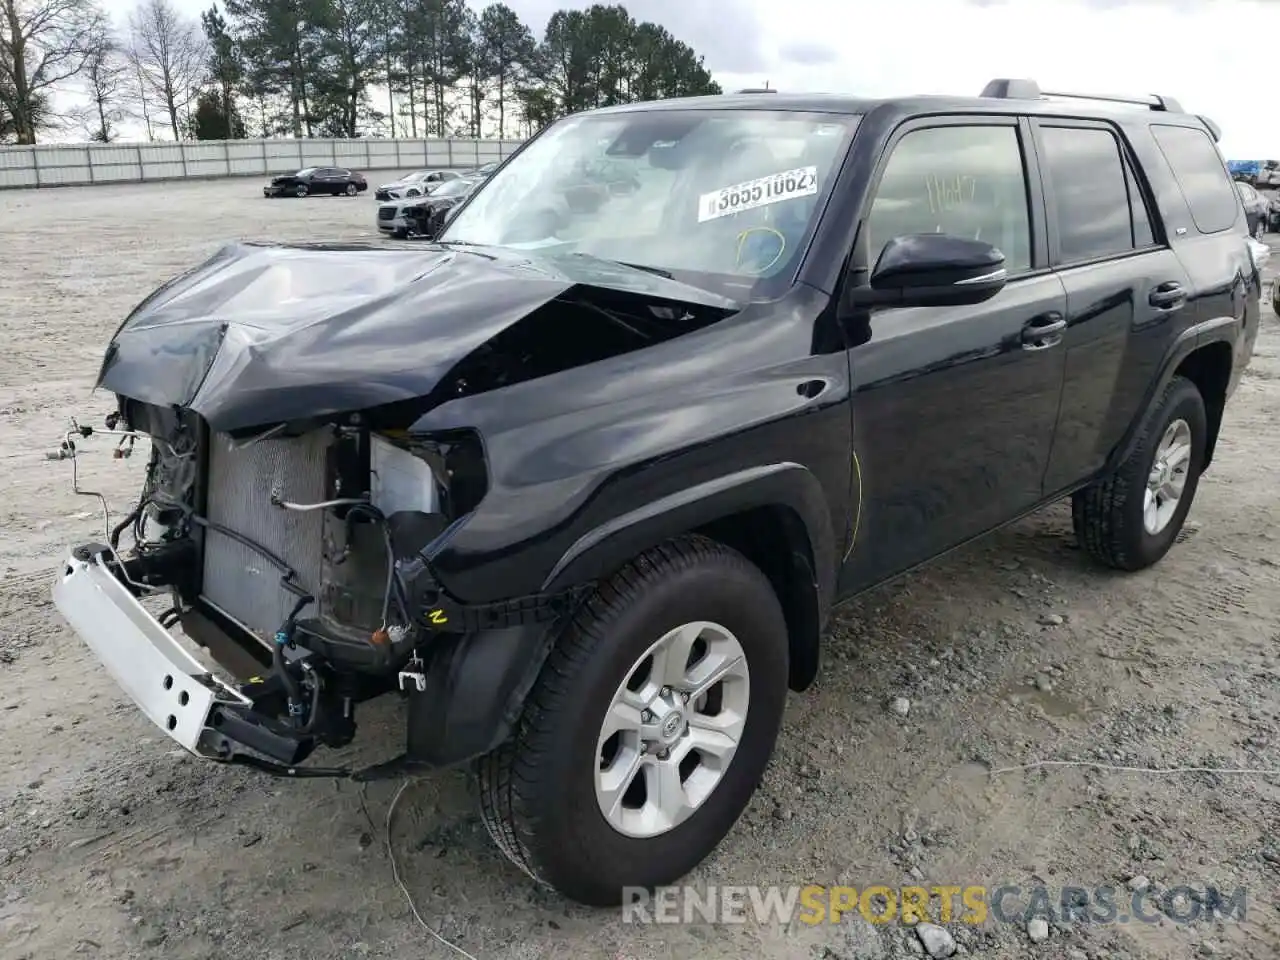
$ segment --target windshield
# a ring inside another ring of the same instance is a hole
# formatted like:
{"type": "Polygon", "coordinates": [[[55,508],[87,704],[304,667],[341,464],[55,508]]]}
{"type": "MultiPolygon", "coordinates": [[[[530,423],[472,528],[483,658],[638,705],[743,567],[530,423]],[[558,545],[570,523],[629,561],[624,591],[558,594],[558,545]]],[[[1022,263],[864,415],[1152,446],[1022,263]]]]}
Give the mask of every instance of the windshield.
{"type": "Polygon", "coordinates": [[[543,249],[548,253],[582,254],[654,269],[705,287],[719,287],[732,296],[795,268],[797,254],[803,249],[858,121],[854,116],[770,111],[705,111],[649,110],[567,118],[547,129],[480,187],[440,236],[442,242],[543,249]]]}
{"type": "Polygon", "coordinates": [[[462,196],[471,190],[476,181],[464,179],[455,179],[457,178],[445,182],[433,192],[433,196],[440,197],[447,197],[462,196]]]}

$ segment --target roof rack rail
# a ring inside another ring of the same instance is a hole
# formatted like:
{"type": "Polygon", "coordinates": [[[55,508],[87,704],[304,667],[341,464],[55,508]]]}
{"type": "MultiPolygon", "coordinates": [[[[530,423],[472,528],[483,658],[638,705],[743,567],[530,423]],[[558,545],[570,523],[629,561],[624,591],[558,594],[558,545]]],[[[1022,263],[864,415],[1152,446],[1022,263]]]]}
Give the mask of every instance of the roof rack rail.
{"type": "Polygon", "coordinates": [[[1006,99],[1038,99],[1053,97],[1123,103],[1146,106],[1155,111],[1183,113],[1181,105],[1174,98],[1157,95],[1150,95],[1146,97],[1130,97],[1111,95],[1063,92],[1042,90],[1034,80],[1026,79],[1001,79],[991,80],[984,88],[981,94],[983,98],[1006,99]]]}
{"type": "Polygon", "coordinates": [[[775,94],[778,92],[776,89],[765,87],[759,88],[744,88],[735,92],[739,94],[757,94],[762,93],[775,94]]]}

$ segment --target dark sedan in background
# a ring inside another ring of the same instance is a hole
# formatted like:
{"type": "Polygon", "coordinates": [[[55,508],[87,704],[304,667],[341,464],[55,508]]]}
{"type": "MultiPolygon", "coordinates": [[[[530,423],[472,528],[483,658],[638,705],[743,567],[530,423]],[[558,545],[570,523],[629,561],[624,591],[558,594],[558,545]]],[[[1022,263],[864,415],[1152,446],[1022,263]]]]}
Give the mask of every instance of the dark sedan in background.
{"type": "Polygon", "coordinates": [[[1268,205],[1267,228],[1268,232],[1280,232],[1280,195],[1273,193],[1263,195],[1267,200],[1268,205]]]}
{"type": "Polygon", "coordinates": [[[1269,198],[1250,185],[1237,180],[1235,185],[1241,199],[1246,215],[1249,232],[1253,237],[1261,240],[1269,228],[1270,212],[1270,205],[1269,198]]]}
{"type": "Polygon", "coordinates": [[[308,167],[288,175],[275,177],[263,190],[265,197],[286,196],[305,197],[309,195],[339,195],[354,196],[367,190],[368,184],[363,175],[344,168],[330,167],[308,167]]]}

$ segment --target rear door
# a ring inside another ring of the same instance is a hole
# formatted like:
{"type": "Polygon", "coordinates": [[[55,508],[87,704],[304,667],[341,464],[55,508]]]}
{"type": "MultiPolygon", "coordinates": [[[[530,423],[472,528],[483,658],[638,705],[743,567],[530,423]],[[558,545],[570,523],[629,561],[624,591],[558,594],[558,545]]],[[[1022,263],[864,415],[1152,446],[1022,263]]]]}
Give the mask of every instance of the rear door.
{"type": "Polygon", "coordinates": [[[1048,267],[1042,239],[1042,212],[1034,155],[1028,148],[1029,128],[1013,116],[924,117],[897,130],[882,159],[858,240],[872,266],[886,242],[895,236],[938,232],[993,242],[1005,255],[1009,281],[1001,293],[983,304],[958,307],[885,308],[869,311],[849,353],[853,389],[854,461],[861,494],[855,544],[842,573],[841,591],[853,591],[927,559],[1033,507],[1040,499],[1061,393],[1065,355],[1061,340],[1066,296],[1060,280],[1048,267]]]}
{"type": "Polygon", "coordinates": [[[341,188],[339,181],[339,174],[342,172],[334,168],[322,168],[317,171],[316,178],[318,191],[333,193],[338,192],[341,188]]]}
{"type": "Polygon", "coordinates": [[[1186,306],[1189,278],[1152,214],[1150,194],[1118,129],[1104,122],[1054,119],[1032,122],[1045,191],[1050,259],[1066,290],[1065,381],[1052,454],[1045,477],[1045,490],[1052,493],[1078,484],[1100,470],[1113,446],[1120,440],[1161,355],[1153,347],[1170,342],[1170,329],[1186,306]]]}
{"type": "Polygon", "coordinates": [[[1171,202],[1165,218],[1175,224],[1173,247],[1191,278],[1191,301],[1184,324],[1234,324],[1239,335],[1235,337],[1235,377],[1251,355],[1260,320],[1257,302],[1259,278],[1242,237],[1241,208],[1232,192],[1223,161],[1213,141],[1203,128],[1152,122],[1150,132],[1183,200],[1181,204],[1171,202]]]}

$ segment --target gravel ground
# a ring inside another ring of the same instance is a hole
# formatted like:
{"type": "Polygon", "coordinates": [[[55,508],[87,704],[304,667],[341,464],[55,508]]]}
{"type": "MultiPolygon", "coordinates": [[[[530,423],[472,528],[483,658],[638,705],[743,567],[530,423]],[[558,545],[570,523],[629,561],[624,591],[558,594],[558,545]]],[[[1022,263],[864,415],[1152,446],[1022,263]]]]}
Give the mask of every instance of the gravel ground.
{"type": "MultiPolygon", "coordinates": [[[[992,769],[1048,758],[1074,758],[1141,767],[1279,768],[1280,508],[1273,426],[1280,411],[1280,323],[1267,305],[1256,358],[1228,412],[1215,468],[1205,478],[1183,542],[1156,570],[1124,577],[1092,569],[1073,546],[1067,510],[1053,507],[851,604],[834,624],[822,678],[810,693],[793,697],[777,756],[750,809],[715,856],[689,879],[693,884],[999,884],[1096,887],[1247,889],[1246,917],[1105,924],[950,924],[959,953],[994,958],[1275,957],[1280,946],[1280,777],[1133,773],[1069,767],[992,774],[992,769]]],[[[253,180],[0,193],[0,448],[5,490],[0,514],[0,958],[401,958],[451,955],[416,923],[394,881],[383,840],[384,818],[396,786],[278,781],[190,760],[147,724],[59,620],[49,596],[51,573],[65,545],[102,535],[96,502],[71,494],[69,464],[45,460],[71,413],[99,423],[111,401],[88,393],[104,344],[127,311],[153,287],[233,238],[366,237],[374,231],[371,198],[265,201],[253,180]]],[[[429,925],[478,957],[887,959],[918,956],[941,935],[847,917],[843,924],[637,926],[536,890],[495,851],[475,815],[465,776],[448,772],[408,786],[391,830],[403,878],[429,925]]],[[[143,457],[118,462],[94,447],[80,459],[86,482],[125,505],[138,488],[143,457]]],[[[367,709],[357,747],[332,760],[380,760],[399,748],[398,703],[367,709]]]]}

